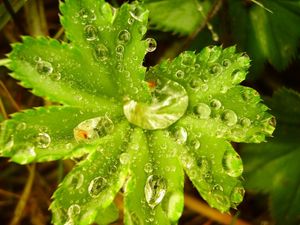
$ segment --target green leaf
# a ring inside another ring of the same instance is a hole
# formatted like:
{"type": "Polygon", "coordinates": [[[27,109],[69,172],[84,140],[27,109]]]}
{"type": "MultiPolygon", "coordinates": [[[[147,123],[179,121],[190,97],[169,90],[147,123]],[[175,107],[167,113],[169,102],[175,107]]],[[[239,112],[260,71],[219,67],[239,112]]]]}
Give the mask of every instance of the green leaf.
{"type": "Polygon", "coordinates": [[[119,158],[122,153],[127,146],[126,139],[129,129],[128,123],[123,121],[115,128],[115,132],[108,136],[104,137],[87,157],[87,158],[78,164],[66,177],[54,194],[54,200],[50,207],[53,212],[53,223],[58,224],[72,223],[79,224],[91,224],[96,218],[97,214],[109,206],[112,202],[116,193],[117,193],[122,186],[125,180],[127,172],[126,168],[122,167],[119,158]]]}
{"type": "Polygon", "coordinates": [[[95,224],[96,223],[99,225],[103,225],[110,224],[118,219],[119,215],[118,208],[114,205],[116,204],[112,204],[106,208],[102,211],[98,212],[97,216],[95,220],[95,224]]]}
{"type": "Polygon", "coordinates": [[[211,6],[211,2],[207,0],[203,1],[193,0],[187,0],[183,1],[179,0],[145,0],[144,3],[146,8],[148,8],[150,12],[150,23],[157,29],[165,31],[171,31],[182,34],[188,34],[196,30],[199,25],[203,23],[209,10],[211,6]]]}
{"type": "Polygon", "coordinates": [[[282,70],[287,67],[295,56],[299,45],[300,31],[299,27],[300,19],[300,0],[289,0],[285,1],[277,0],[266,0],[258,1],[266,8],[273,12],[270,12],[260,6],[253,3],[249,6],[245,6],[242,1],[231,0],[228,5],[230,10],[231,26],[236,40],[244,50],[248,52],[253,57],[255,64],[259,63],[262,65],[266,60],[274,66],[278,70],[282,70]]]}
{"type": "Polygon", "coordinates": [[[300,96],[297,92],[283,88],[276,92],[271,100],[268,101],[268,104],[277,119],[277,128],[274,134],[274,138],[267,143],[252,145],[245,145],[242,152],[245,165],[245,175],[247,188],[251,190],[259,191],[270,194],[270,206],[272,214],[278,224],[299,224],[300,220],[299,217],[300,200],[299,187],[300,169],[299,165],[300,149],[299,135],[300,123],[300,111],[299,107],[300,101],[300,96]]]}
{"type": "Polygon", "coordinates": [[[91,146],[87,146],[83,143],[79,143],[74,138],[74,128],[81,122],[93,118],[109,116],[111,120],[115,122],[119,120],[120,112],[112,110],[108,107],[104,107],[100,110],[95,111],[73,107],[63,106],[54,106],[47,108],[39,108],[27,110],[21,113],[12,114],[12,119],[5,121],[2,125],[2,131],[0,137],[0,145],[4,146],[1,150],[1,156],[10,157],[12,161],[22,164],[33,162],[49,161],[63,158],[78,157],[83,154],[88,152],[91,146]]]}

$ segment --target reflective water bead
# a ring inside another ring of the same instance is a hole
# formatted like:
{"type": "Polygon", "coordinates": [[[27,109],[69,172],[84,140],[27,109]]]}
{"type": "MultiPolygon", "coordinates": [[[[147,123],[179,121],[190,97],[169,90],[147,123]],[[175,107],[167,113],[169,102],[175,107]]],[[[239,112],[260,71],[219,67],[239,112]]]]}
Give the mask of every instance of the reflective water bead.
{"type": "Polygon", "coordinates": [[[199,88],[201,84],[201,80],[199,79],[192,79],[189,83],[190,87],[194,89],[195,89],[199,88]]]}
{"type": "Polygon", "coordinates": [[[194,65],[195,61],[195,57],[193,57],[193,56],[186,53],[183,53],[181,56],[181,63],[184,67],[185,66],[189,67],[194,65]]]}
{"type": "Polygon", "coordinates": [[[25,130],[27,126],[28,125],[24,122],[20,122],[17,126],[16,129],[19,131],[25,130]]]}
{"type": "Polygon", "coordinates": [[[152,93],[153,97],[151,103],[137,102],[133,100],[126,100],[123,109],[124,113],[126,117],[129,122],[145,129],[151,130],[162,129],[167,127],[174,123],[183,116],[187,108],[188,104],[188,96],[185,90],[181,85],[176,82],[170,80],[165,83],[163,83],[156,87],[152,93]]]}
{"type": "Polygon", "coordinates": [[[217,64],[212,65],[210,69],[210,73],[214,75],[215,75],[219,74],[222,70],[222,66],[221,68],[220,64],[216,63],[217,64]]]}
{"type": "Polygon", "coordinates": [[[151,173],[153,170],[152,164],[150,163],[146,163],[144,167],[144,171],[147,173],[151,173]]]}
{"type": "Polygon", "coordinates": [[[238,184],[238,185],[234,187],[231,193],[230,197],[230,201],[234,204],[236,205],[240,203],[241,201],[242,203],[243,197],[244,199],[245,189],[241,186],[243,185],[238,184]]]}
{"type": "Polygon", "coordinates": [[[194,113],[197,114],[200,119],[208,119],[210,117],[211,111],[210,107],[207,104],[203,103],[199,103],[198,105],[194,107],[194,113]]]}
{"type": "Polygon", "coordinates": [[[146,17],[147,19],[146,15],[147,17],[147,11],[142,8],[142,7],[137,4],[133,4],[135,5],[131,5],[131,9],[129,13],[130,13],[131,17],[138,21],[142,22],[146,17]]]}
{"type": "Polygon", "coordinates": [[[182,70],[178,70],[178,72],[177,70],[175,74],[176,78],[180,79],[184,78],[184,72],[182,70]]]}
{"type": "Polygon", "coordinates": [[[229,67],[231,63],[232,62],[228,59],[224,59],[222,62],[222,65],[225,67],[229,67]]]}
{"type": "Polygon", "coordinates": [[[93,179],[90,183],[88,189],[88,193],[89,193],[91,197],[95,198],[99,196],[102,191],[106,188],[107,184],[107,182],[105,178],[101,177],[97,177],[93,179]]]}
{"type": "Polygon", "coordinates": [[[130,155],[127,153],[122,153],[120,156],[120,163],[126,165],[124,164],[128,164],[130,160],[130,155]]]}
{"type": "Polygon", "coordinates": [[[196,138],[192,139],[189,143],[189,144],[193,149],[198,150],[199,149],[201,145],[200,141],[196,138]]]}
{"type": "Polygon", "coordinates": [[[41,60],[37,62],[36,67],[37,72],[43,75],[48,75],[52,73],[53,71],[53,67],[51,63],[46,61],[41,60]]]}
{"type": "Polygon", "coordinates": [[[87,10],[89,9],[83,8],[79,11],[78,15],[80,18],[82,24],[86,24],[91,21],[96,19],[96,16],[94,12],[92,11],[87,10]]]}
{"type": "Polygon", "coordinates": [[[98,30],[95,26],[91,25],[88,25],[84,27],[84,35],[87,41],[92,41],[96,40],[98,34],[98,30]]]}
{"type": "Polygon", "coordinates": [[[238,118],[235,112],[231,110],[225,110],[222,115],[221,118],[224,123],[229,126],[232,126],[236,124],[238,120],[238,118]]]}
{"type": "Polygon", "coordinates": [[[74,204],[72,205],[68,208],[68,212],[67,213],[69,218],[73,218],[73,217],[78,215],[79,214],[80,214],[81,209],[79,205],[78,204],[74,204]]]}
{"type": "Polygon", "coordinates": [[[84,141],[86,142],[94,140],[94,139],[103,137],[112,132],[114,128],[114,124],[107,115],[102,117],[98,117],[86,120],[82,122],[75,127],[73,131],[76,141],[81,142],[79,141],[84,141]]]}
{"type": "Polygon", "coordinates": [[[122,45],[117,45],[116,48],[116,53],[119,54],[123,54],[124,52],[124,46],[122,45]]]}
{"type": "Polygon", "coordinates": [[[183,127],[180,127],[176,128],[176,129],[174,133],[174,138],[175,138],[177,143],[182,144],[183,144],[187,141],[188,135],[187,130],[183,127]]]}
{"type": "Polygon", "coordinates": [[[146,41],[148,45],[147,50],[147,52],[152,52],[156,50],[157,44],[156,40],[153,38],[147,38],[146,41]]]}
{"type": "Polygon", "coordinates": [[[240,121],[241,126],[245,127],[249,127],[251,124],[251,120],[247,118],[241,118],[240,121]]]}
{"type": "Polygon", "coordinates": [[[131,39],[131,35],[129,31],[127,30],[123,30],[119,32],[118,36],[118,40],[121,42],[126,43],[131,39]]]}
{"type": "Polygon", "coordinates": [[[109,51],[105,45],[101,44],[100,44],[96,46],[94,50],[94,56],[96,60],[103,61],[107,60],[109,53],[109,51]]]}
{"type": "Polygon", "coordinates": [[[144,190],[145,194],[145,197],[148,204],[152,209],[156,207],[159,203],[160,204],[164,197],[166,193],[167,189],[167,182],[163,177],[156,175],[150,175],[147,179],[144,190]]]}
{"type": "Polygon", "coordinates": [[[216,110],[221,108],[222,105],[220,101],[216,99],[212,99],[214,100],[211,100],[210,105],[212,108],[216,110]]]}
{"type": "Polygon", "coordinates": [[[84,179],[84,175],[82,173],[78,173],[80,174],[73,175],[68,179],[68,183],[71,187],[72,185],[72,188],[78,189],[82,186],[84,179]]]}
{"type": "Polygon", "coordinates": [[[59,72],[55,72],[53,73],[52,73],[49,75],[51,80],[56,81],[60,80],[61,78],[61,73],[59,72]]]}
{"type": "Polygon", "coordinates": [[[228,175],[232,177],[240,177],[243,171],[243,166],[242,161],[239,155],[232,149],[227,149],[229,150],[226,150],[223,156],[222,162],[223,168],[228,175]]]}
{"type": "Polygon", "coordinates": [[[48,133],[39,133],[36,137],[36,141],[35,139],[38,148],[44,148],[42,149],[49,147],[49,146],[51,142],[51,138],[48,133]]]}

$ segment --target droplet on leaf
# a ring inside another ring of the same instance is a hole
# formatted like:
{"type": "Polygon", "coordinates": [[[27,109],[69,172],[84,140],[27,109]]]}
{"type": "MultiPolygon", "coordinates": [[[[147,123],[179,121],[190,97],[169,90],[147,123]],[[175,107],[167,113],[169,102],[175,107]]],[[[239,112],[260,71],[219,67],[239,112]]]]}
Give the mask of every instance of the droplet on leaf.
{"type": "Polygon", "coordinates": [[[84,34],[87,41],[92,41],[96,40],[98,33],[98,29],[94,26],[92,25],[88,25],[84,27],[84,34]]]}
{"type": "Polygon", "coordinates": [[[120,160],[121,164],[125,164],[124,165],[129,163],[130,159],[130,155],[127,153],[122,153],[120,156],[120,160]]]}
{"type": "Polygon", "coordinates": [[[88,193],[89,193],[91,197],[95,198],[99,196],[104,189],[106,188],[107,184],[107,182],[105,178],[101,177],[97,177],[93,179],[90,183],[88,189],[88,193]]]}
{"type": "Polygon", "coordinates": [[[166,193],[167,189],[167,182],[163,177],[156,175],[150,175],[147,179],[144,190],[145,194],[145,197],[148,204],[152,209],[156,207],[159,203],[160,204],[164,197],[166,193]]]}
{"type": "Polygon", "coordinates": [[[146,41],[148,45],[147,50],[147,52],[152,52],[156,50],[157,44],[156,40],[153,38],[147,38],[146,41]]]}
{"type": "Polygon", "coordinates": [[[184,77],[184,72],[182,70],[178,70],[175,74],[176,78],[181,79],[185,78],[184,77]]]}
{"type": "Polygon", "coordinates": [[[150,163],[146,163],[144,167],[144,171],[147,173],[152,173],[153,169],[152,164],[150,163]]]}
{"type": "Polygon", "coordinates": [[[41,148],[45,149],[45,148],[49,147],[49,146],[51,142],[51,138],[48,133],[39,133],[36,137],[36,141],[35,139],[38,148],[41,148]]]}
{"type": "Polygon", "coordinates": [[[40,73],[42,75],[48,75],[52,73],[53,71],[53,67],[51,63],[46,61],[40,60],[39,60],[36,65],[36,69],[38,73],[40,73]]]}
{"type": "Polygon", "coordinates": [[[201,119],[208,119],[210,117],[211,111],[210,107],[207,104],[203,103],[199,103],[198,105],[194,107],[194,113],[201,119]]]}
{"type": "Polygon", "coordinates": [[[174,137],[177,143],[182,144],[183,144],[187,141],[188,135],[187,130],[183,127],[180,127],[176,128],[176,129],[174,133],[174,137]]]}
{"type": "Polygon", "coordinates": [[[109,53],[109,51],[105,45],[101,44],[100,44],[96,46],[94,50],[94,55],[95,59],[99,61],[103,61],[107,60],[109,53]]]}
{"type": "Polygon", "coordinates": [[[213,109],[217,110],[221,108],[222,105],[220,101],[216,99],[212,99],[214,100],[211,100],[210,105],[213,109]]]}
{"type": "Polygon", "coordinates": [[[118,36],[118,40],[121,42],[126,43],[131,39],[131,35],[129,31],[127,30],[123,30],[119,32],[118,36]]]}
{"type": "Polygon", "coordinates": [[[229,150],[226,150],[223,156],[222,162],[223,168],[228,175],[232,177],[240,177],[243,171],[243,166],[242,161],[239,155],[232,149],[227,149],[229,150]]]}
{"type": "Polygon", "coordinates": [[[231,110],[225,110],[222,115],[221,118],[224,123],[229,126],[232,126],[236,124],[238,119],[238,118],[235,112],[231,110]]]}
{"type": "Polygon", "coordinates": [[[249,127],[251,124],[251,120],[247,118],[241,118],[240,121],[241,126],[245,127],[249,127]]]}
{"type": "Polygon", "coordinates": [[[77,204],[75,204],[71,205],[68,209],[68,213],[67,211],[68,217],[72,219],[73,218],[79,214],[80,214],[81,209],[79,205],[77,204]]]}
{"type": "Polygon", "coordinates": [[[31,162],[36,158],[36,154],[34,146],[28,145],[21,145],[16,148],[18,149],[17,151],[12,157],[12,161],[19,162],[17,163],[23,164],[31,162]]]}

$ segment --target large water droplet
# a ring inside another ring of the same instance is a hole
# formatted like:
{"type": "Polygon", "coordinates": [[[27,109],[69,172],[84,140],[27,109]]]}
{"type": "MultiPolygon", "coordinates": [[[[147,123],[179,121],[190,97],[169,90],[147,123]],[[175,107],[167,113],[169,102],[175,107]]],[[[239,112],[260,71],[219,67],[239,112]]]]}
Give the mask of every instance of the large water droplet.
{"type": "Polygon", "coordinates": [[[84,34],[87,41],[94,41],[97,37],[98,33],[98,29],[94,26],[92,25],[88,25],[84,27],[84,34]]]}
{"type": "Polygon", "coordinates": [[[131,8],[130,12],[129,12],[132,17],[133,18],[138,21],[143,22],[147,17],[147,11],[142,8],[142,7],[137,4],[133,4],[132,6],[131,4],[131,8]]]}
{"type": "Polygon", "coordinates": [[[90,183],[88,189],[88,191],[91,197],[95,198],[99,196],[104,189],[106,188],[107,184],[107,182],[105,178],[101,177],[97,177],[93,179],[90,183]]]}
{"type": "Polygon", "coordinates": [[[87,142],[95,140],[95,139],[103,137],[112,132],[114,128],[114,124],[113,123],[108,116],[104,116],[102,117],[98,117],[86,120],[82,122],[75,127],[73,131],[75,139],[79,142],[82,141],[87,142]]]}
{"type": "Polygon", "coordinates": [[[237,123],[238,119],[238,118],[235,112],[231,110],[225,110],[222,115],[221,118],[226,125],[231,126],[235,125],[237,123]]]}
{"type": "Polygon", "coordinates": [[[241,126],[245,127],[249,127],[251,124],[251,120],[247,118],[241,118],[240,121],[241,126]]]}
{"type": "Polygon", "coordinates": [[[96,46],[94,50],[94,56],[96,60],[103,61],[107,60],[109,53],[109,52],[105,45],[101,44],[100,44],[96,46]]]}
{"type": "Polygon", "coordinates": [[[53,71],[53,67],[51,63],[46,61],[40,60],[39,60],[36,65],[36,69],[38,73],[40,73],[42,75],[48,75],[52,73],[53,71]]]}
{"type": "Polygon", "coordinates": [[[230,196],[230,200],[234,205],[238,205],[241,201],[242,202],[245,192],[245,189],[241,186],[243,185],[238,184],[238,185],[234,187],[232,191],[230,196]]]}
{"type": "Polygon", "coordinates": [[[191,55],[187,53],[183,53],[181,56],[181,63],[183,66],[190,67],[194,65],[195,61],[195,57],[194,57],[191,55]]]}
{"type": "Polygon", "coordinates": [[[131,39],[131,35],[129,31],[127,30],[123,30],[119,32],[118,36],[118,40],[121,42],[126,43],[131,39]]]}
{"type": "Polygon", "coordinates": [[[229,149],[225,151],[222,161],[222,164],[225,171],[229,176],[234,177],[240,177],[243,171],[243,166],[242,161],[239,155],[232,149],[229,149]]]}
{"type": "Polygon", "coordinates": [[[68,182],[68,185],[72,187],[73,190],[73,188],[78,189],[82,186],[84,179],[84,175],[82,173],[78,173],[80,174],[73,175],[69,178],[68,179],[67,184],[68,182]]]}
{"type": "Polygon", "coordinates": [[[158,85],[152,93],[153,98],[150,104],[139,102],[132,100],[126,101],[123,107],[124,113],[129,122],[136,125],[149,130],[162,129],[167,127],[174,123],[183,116],[187,108],[188,104],[188,96],[184,88],[176,82],[169,80],[164,84],[158,85]]]}
{"type": "Polygon", "coordinates": [[[44,149],[48,147],[49,147],[50,143],[51,143],[51,139],[49,135],[50,134],[44,133],[39,133],[36,137],[36,141],[35,139],[38,148],[42,148],[44,149]]]}
{"type": "Polygon", "coordinates": [[[176,129],[174,133],[174,137],[177,143],[182,144],[183,144],[187,141],[188,135],[187,130],[183,127],[180,127],[176,128],[176,129]]]}
{"type": "Polygon", "coordinates": [[[163,177],[156,175],[150,175],[147,179],[146,184],[144,189],[145,195],[146,200],[148,204],[152,209],[158,205],[163,199],[166,193],[167,189],[167,182],[163,177]]]}
{"type": "Polygon", "coordinates": [[[147,52],[152,52],[156,50],[157,44],[156,40],[152,38],[147,38],[146,41],[148,45],[147,50],[147,52]]]}
{"type": "Polygon", "coordinates": [[[202,103],[199,103],[198,105],[194,107],[194,113],[197,114],[200,119],[208,119],[210,117],[211,111],[210,107],[206,104],[202,103]]]}

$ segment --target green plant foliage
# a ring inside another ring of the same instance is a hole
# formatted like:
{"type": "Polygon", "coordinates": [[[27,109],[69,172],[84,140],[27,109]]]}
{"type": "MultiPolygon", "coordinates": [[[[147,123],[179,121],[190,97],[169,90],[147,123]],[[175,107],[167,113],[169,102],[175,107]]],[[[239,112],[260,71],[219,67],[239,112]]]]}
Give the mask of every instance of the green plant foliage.
{"type": "Polygon", "coordinates": [[[184,0],[186,1],[178,0],[144,0],[145,7],[149,9],[150,13],[150,23],[154,25],[155,28],[166,31],[171,31],[182,34],[188,34],[192,32],[204,21],[207,14],[211,6],[211,2],[207,0],[203,1],[195,0],[184,0]]]}
{"type": "Polygon", "coordinates": [[[146,31],[148,12],[139,3],[124,4],[118,9],[113,8],[103,0],[87,0],[77,1],[67,0],[59,6],[62,13],[61,20],[70,43],[61,43],[52,39],[24,37],[22,44],[15,44],[10,54],[8,67],[12,70],[12,76],[35,94],[62,104],[57,106],[37,108],[14,114],[11,119],[2,123],[2,130],[0,138],[1,154],[15,162],[23,164],[69,158],[78,162],[74,169],[67,175],[54,194],[54,200],[51,206],[54,224],[88,224],[93,223],[106,224],[117,218],[117,212],[113,202],[115,196],[121,187],[124,194],[124,219],[126,224],[174,224],[180,218],[183,208],[184,169],[204,199],[213,207],[223,212],[228,212],[231,207],[236,207],[243,200],[244,190],[240,180],[243,170],[242,161],[228,141],[260,143],[273,133],[272,118],[255,90],[238,85],[245,77],[251,62],[247,55],[235,53],[235,48],[207,47],[197,54],[193,52],[184,52],[172,61],[165,61],[147,71],[142,65],[144,55],[149,51],[153,51],[153,39],[142,40],[146,31]]]}
{"type": "Polygon", "coordinates": [[[262,7],[253,3],[247,6],[241,1],[231,0],[228,5],[230,13],[231,25],[235,39],[243,49],[247,51],[255,60],[255,64],[259,63],[262,65],[266,60],[278,70],[282,70],[286,68],[296,54],[300,36],[300,31],[299,27],[300,21],[300,0],[289,0],[285,1],[277,0],[263,0],[259,1],[265,8],[262,7]]]}
{"type": "Polygon", "coordinates": [[[300,124],[300,96],[298,92],[283,88],[275,93],[272,99],[268,100],[268,105],[272,108],[273,112],[277,119],[277,128],[274,134],[274,138],[267,143],[260,144],[246,145],[243,149],[242,154],[245,165],[245,173],[247,188],[265,193],[269,193],[271,198],[270,205],[271,211],[278,224],[299,224],[300,220],[299,218],[300,200],[299,188],[300,170],[299,166],[300,148],[299,132],[300,124]]]}

